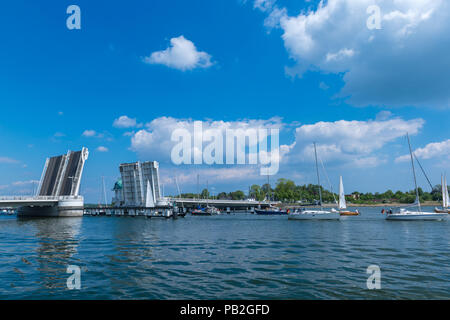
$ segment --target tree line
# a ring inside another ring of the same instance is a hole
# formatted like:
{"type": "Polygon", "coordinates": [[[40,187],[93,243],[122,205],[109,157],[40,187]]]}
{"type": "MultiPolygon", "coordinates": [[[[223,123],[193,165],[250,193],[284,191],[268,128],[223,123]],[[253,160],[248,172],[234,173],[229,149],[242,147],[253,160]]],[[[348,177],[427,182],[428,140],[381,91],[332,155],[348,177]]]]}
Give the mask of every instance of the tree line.
{"type": "MultiPolygon", "coordinates": [[[[309,203],[313,203],[319,200],[319,186],[314,184],[302,185],[296,185],[294,181],[282,178],[277,181],[275,189],[268,183],[261,185],[254,184],[249,189],[247,193],[241,190],[230,192],[221,192],[213,197],[207,189],[202,190],[201,194],[185,193],[180,196],[183,198],[197,199],[195,198],[206,199],[237,200],[254,199],[257,201],[262,201],[266,200],[279,201],[287,203],[292,203],[301,201],[309,203]]],[[[384,193],[374,192],[363,193],[355,191],[351,194],[346,195],[346,201],[357,204],[378,203],[389,203],[393,202],[404,203],[414,203],[416,196],[415,190],[411,190],[406,192],[388,190],[384,193]]],[[[431,192],[425,192],[422,188],[418,187],[420,201],[441,201],[442,197],[441,189],[441,185],[436,185],[431,192]]],[[[338,198],[338,194],[322,187],[322,201],[325,203],[335,202],[338,198]]]]}

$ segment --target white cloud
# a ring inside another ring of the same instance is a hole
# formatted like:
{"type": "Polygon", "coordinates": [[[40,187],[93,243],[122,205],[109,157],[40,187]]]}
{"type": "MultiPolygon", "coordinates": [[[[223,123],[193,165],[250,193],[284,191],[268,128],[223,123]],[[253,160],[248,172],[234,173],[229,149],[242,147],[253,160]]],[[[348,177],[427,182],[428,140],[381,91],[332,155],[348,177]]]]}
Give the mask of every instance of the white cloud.
{"type": "Polygon", "coordinates": [[[207,68],[213,65],[211,61],[211,56],[207,53],[202,51],[198,51],[194,43],[180,35],[179,37],[170,39],[170,46],[166,50],[154,52],[148,57],[144,57],[144,62],[151,64],[160,64],[183,71],[190,70],[197,68],[207,68]]]}
{"type": "MultiPolygon", "coordinates": [[[[440,142],[429,143],[425,147],[416,149],[414,152],[415,156],[420,159],[444,158],[450,159],[450,139],[440,142]]],[[[396,158],[395,162],[399,162],[410,161],[410,155],[408,154],[396,158]]]]}
{"type": "Polygon", "coordinates": [[[386,161],[385,157],[374,154],[386,145],[400,137],[404,136],[408,132],[413,135],[418,133],[425,122],[421,119],[405,120],[398,118],[387,120],[351,121],[343,120],[332,122],[320,122],[313,124],[303,125],[296,129],[296,140],[290,147],[290,152],[285,158],[286,162],[292,163],[305,161],[312,162],[314,159],[313,141],[317,143],[317,148],[320,158],[327,162],[331,162],[347,164],[359,167],[371,167],[376,166],[386,161]]]}
{"type": "Polygon", "coordinates": [[[281,19],[287,15],[287,11],[285,7],[281,9],[277,7],[274,7],[267,18],[264,21],[264,25],[268,28],[275,28],[280,26],[280,23],[281,19]]]}
{"type": "Polygon", "coordinates": [[[95,134],[97,134],[95,130],[86,130],[81,134],[85,137],[93,137],[97,135],[95,134]]]}
{"type": "Polygon", "coordinates": [[[113,125],[114,127],[119,128],[128,128],[135,127],[137,126],[137,122],[135,118],[129,118],[128,116],[124,115],[122,116],[121,116],[117,119],[114,120],[113,125]]]}
{"type": "MultiPolygon", "coordinates": [[[[82,136],[90,138],[94,137],[97,138],[104,138],[105,136],[105,134],[103,133],[99,133],[94,130],[85,130],[82,134],[82,136]]],[[[107,138],[108,141],[111,141],[111,137],[107,138]]]]}
{"type": "MultiPolygon", "coordinates": [[[[145,125],[146,128],[138,131],[131,137],[131,150],[132,150],[145,157],[151,156],[160,161],[169,161],[172,148],[177,143],[171,141],[172,133],[177,129],[185,129],[189,131],[193,137],[194,133],[194,120],[190,119],[178,119],[170,117],[161,117],[153,120],[145,125]]],[[[226,129],[256,129],[260,128],[269,129],[282,129],[284,125],[280,118],[273,118],[266,120],[257,120],[253,119],[233,121],[228,122],[224,121],[216,121],[210,120],[202,121],[203,132],[211,129],[218,130],[224,137],[226,129]]],[[[192,153],[199,152],[192,147],[192,153]]],[[[209,144],[205,142],[205,145],[209,144]]]]}
{"type": "Polygon", "coordinates": [[[330,87],[324,82],[320,82],[319,84],[319,88],[323,90],[328,90],[330,87]]]}
{"type": "Polygon", "coordinates": [[[272,8],[276,0],[254,0],[253,6],[258,9],[262,11],[266,11],[272,8]]]}
{"type": "Polygon", "coordinates": [[[17,160],[13,159],[9,157],[4,157],[0,156],[0,163],[7,164],[14,164],[20,162],[17,160]]]}
{"type": "Polygon", "coordinates": [[[13,186],[25,186],[30,185],[37,184],[41,181],[35,180],[29,180],[27,181],[17,181],[12,183],[13,186]]]}
{"type": "Polygon", "coordinates": [[[328,62],[333,61],[338,61],[342,60],[346,58],[350,58],[356,53],[351,49],[344,48],[335,53],[327,53],[326,57],[326,61],[328,62]]]}
{"type": "Polygon", "coordinates": [[[192,186],[193,182],[197,180],[197,175],[199,175],[202,181],[208,181],[211,185],[215,183],[220,184],[232,183],[244,181],[248,184],[249,179],[257,179],[262,177],[259,174],[259,169],[253,166],[237,166],[233,167],[221,168],[214,167],[189,169],[185,167],[178,169],[168,168],[162,167],[160,175],[162,180],[161,182],[168,185],[174,183],[175,176],[179,185],[186,184],[192,186]]]}
{"type": "MultiPolygon", "coordinates": [[[[281,144],[279,150],[279,157],[275,153],[265,155],[271,159],[271,163],[279,163],[285,166],[291,166],[303,162],[310,162],[314,161],[313,142],[317,142],[319,155],[324,161],[361,168],[374,167],[386,162],[389,156],[380,150],[390,143],[403,136],[408,132],[412,135],[417,134],[424,124],[424,119],[405,120],[393,117],[389,111],[374,120],[362,121],[351,121],[343,120],[332,122],[319,122],[312,124],[304,124],[295,129],[295,140],[291,145],[281,144]]],[[[162,162],[171,163],[170,157],[172,148],[176,143],[171,141],[172,132],[177,129],[183,128],[188,130],[193,136],[193,119],[179,119],[168,117],[160,117],[146,124],[146,128],[138,131],[131,138],[131,150],[139,154],[143,158],[157,160],[162,162]]],[[[278,117],[267,120],[243,120],[230,122],[209,120],[202,122],[204,131],[211,129],[216,129],[223,133],[226,129],[273,128],[279,128],[283,130],[286,126],[278,117]]],[[[191,154],[198,152],[192,144],[191,154]]]]}
{"type": "Polygon", "coordinates": [[[123,135],[124,136],[130,136],[130,137],[134,135],[135,133],[135,131],[126,131],[128,132],[124,132],[123,135]]]}
{"type": "Polygon", "coordinates": [[[392,118],[392,112],[384,110],[382,111],[380,111],[376,116],[376,120],[386,120],[390,118],[391,116],[392,118]]]}
{"type": "Polygon", "coordinates": [[[427,106],[450,107],[450,78],[443,70],[448,70],[450,63],[450,44],[446,41],[450,27],[450,5],[448,1],[440,0],[380,0],[375,2],[371,0],[330,0],[321,2],[314,10],[304,11],[297,15],[289,15],[286,9],[274,7],[266,18],[265,25],[271,27],[279,27],[283,30],[282,39],[291,59],[295,60],[295,65],[286,69],[287,74],[301,76],[306,72],[311,70],[342,75],[345,84],[339,96],[348,98],[350,103],[359,106],[375,105],[390,106],[427,106]],[[377,4],[381,9],[381,29],[368,30],[366,22],[370,15],[366,11],[369,5],[377,4]]]}
{"type": "Polygon", "coordinates": [[[103,146],[99,146],[96,150],[99,152],[108,152],[109,150],[108,148],[103,146]]]}

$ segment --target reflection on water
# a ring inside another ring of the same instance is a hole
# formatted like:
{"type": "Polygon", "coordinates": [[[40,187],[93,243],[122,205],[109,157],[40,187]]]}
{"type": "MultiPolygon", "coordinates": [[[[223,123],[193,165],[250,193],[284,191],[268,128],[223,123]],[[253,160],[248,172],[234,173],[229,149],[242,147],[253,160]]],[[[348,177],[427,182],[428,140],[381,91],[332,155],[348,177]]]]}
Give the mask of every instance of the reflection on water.
{"type": "Polygon", "coordinates": [[[52,219],[17,219],[13,217],[0,216],[0,298],[126,299],[339,299],[450,298],[450,255],[448,248],[450,241],[450,222],[386,221],[378,208],[361,208],[362,216],[348,217],[341,221],[288,221],[286,217],[265,217],[246,214],[206,217],[188,217],[176,220],[164,220],[122,217],[95,217],[52,219]],[[70,291],[66,287],[66,269],[71,263],[82,267],[82,289],[70,291]],[[381,267],[381,290],[366,290],[367,267],[373,263],[381,267]]]}
{"type": "Polygon", "coordinates": [[[76,254],[79,243],[78,237],[81,229],[82,218],[22,218],[9,217],[0,223],[2,246],[0,257],[12,262],[1,267],[1,282],[3,291],[0,297],[9,299],[8,292],[24,289],[24,292],[33,291],[33,287],[37,286],[50,293],[53,289],[66,290],[67,266],[74,263],[72,257],[76,254]]]}
{"type": "Polygon", "coordinates": [[[67,277],[64,273],[69,265],[74,262],[69,259],[76,254],[79,243],[77,237],[81,228],[82,218],[78,217],[72,218],[50,218],[51,222],[46,218],[19,218],[18,222],[19,226],[25,224],[31,224],[36,230],[35,236],[38,243],[37,250],[37,255],[38,269],[41,279],[41,283],[44,287],[49,289],[58,288],[66,289],[66,285],[65,280],[67,277]]]}

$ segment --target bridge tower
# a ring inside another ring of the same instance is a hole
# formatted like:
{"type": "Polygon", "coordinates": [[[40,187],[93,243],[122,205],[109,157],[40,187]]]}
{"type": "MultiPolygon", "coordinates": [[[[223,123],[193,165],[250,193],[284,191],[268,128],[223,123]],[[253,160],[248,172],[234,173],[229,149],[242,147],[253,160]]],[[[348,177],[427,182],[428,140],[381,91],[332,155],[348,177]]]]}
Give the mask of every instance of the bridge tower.
{"type": "Polygon", "coordinates": [[[67,154],[49,158],[46,160],[38,188],[34,200],[32,199],[25,205],[18,207],[18,216],[51,216],[53,217],[82,216],[84,208],[84,198],[78,195],[85,162],[88,158],[89,154],[87,147],[80,151],[68,151],[67,154]],[[51,204],[42,205],[44,200],[49,200],[51,204]]]}

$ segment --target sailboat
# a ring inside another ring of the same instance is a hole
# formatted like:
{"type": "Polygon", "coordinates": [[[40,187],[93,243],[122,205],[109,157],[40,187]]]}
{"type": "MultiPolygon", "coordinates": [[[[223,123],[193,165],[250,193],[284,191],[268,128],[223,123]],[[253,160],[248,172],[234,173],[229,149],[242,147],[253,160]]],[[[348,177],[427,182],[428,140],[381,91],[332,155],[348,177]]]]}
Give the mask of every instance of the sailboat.
{"type": "Polygon", "coordinates": [[[220,214],[220,212],[216,207],[212,206],[209,205],[209,193],[208,188],[209,190],[209,184],[207,180],[207,189],[206,187],[207,193],[207,202],[206,206],[205,211],[211,214],[211,215],[215,215],[220,214]]]}
{"type": "MultiPolygon", "coordinates": [[[[183,217],[183,219],[186,215],[186,211],[183,202],[181,202],[182,208],[181,213],[178,207],[178,209],[175,216],[174,214],[174,217],[183,217]]],[[[177,178],[175,178],[175,181],[179,195],[180,200],[181,198],[181,193],[177,180],[177,178]]]]}
{"type": "Polygon", "coordinates": [[[450,210],[449,205],[450,200],[448,190],[446,178],[443,174],[441,177],[442,195],[442,209],[435,208],[435,212],[438,213],[445,213],[450,214],[450,210]]]}
{"type": "Polygon", "coordinates": [[[358,210],[352,211],[347,210],[347,208],[344,190],[343,181],[342,176],[340,176],[340,180],[339,197],[339,204],[338,206],[340,215],[343,216],[356,216],[360,214],[358,210]]]}
{"type": "Polygon", "coordinates": [[[424,212],[421,207],[415,170],[413,154],[408,133],[407,136],[410,153],[412,168],[414,179],[416,196],[416,200],[414,204],[409,207],[417,207],[417,211],[408,210],[407,208],[400,208],[399,211],[392,214],[390,209],[386,215],[386,220],[443,220],[447,218],[448,214],[431,212],[424,212]]]}
{"type": "Polygon", "coordinates": [[[323,209],[322,204],[322,195],[318,165],[317,156],[316,144],[314,143],[316,170],[317,175],[319,192],[320,202],[320,206],[321,206],[320,210],[310,209],[311,210],[303,209],[297,210],[288,213],[288,219],[291,220],[339,220],[340,216],[336,210],[332,211],[328,211],[323,209]]]}
{"type": "Polygon", "coordinates": [[[206,203],[206,207],[201,208],[200,203],[198,203],[197,208],[191,211],[191,215],[198,216],[209,216],[216,215],[220,214],[220,210],[213,206],[210,206],[209,203],[209,198],[208,185],[208,181],[207,184],[207,189],[206,187],[207,192],[206,203]]]}

